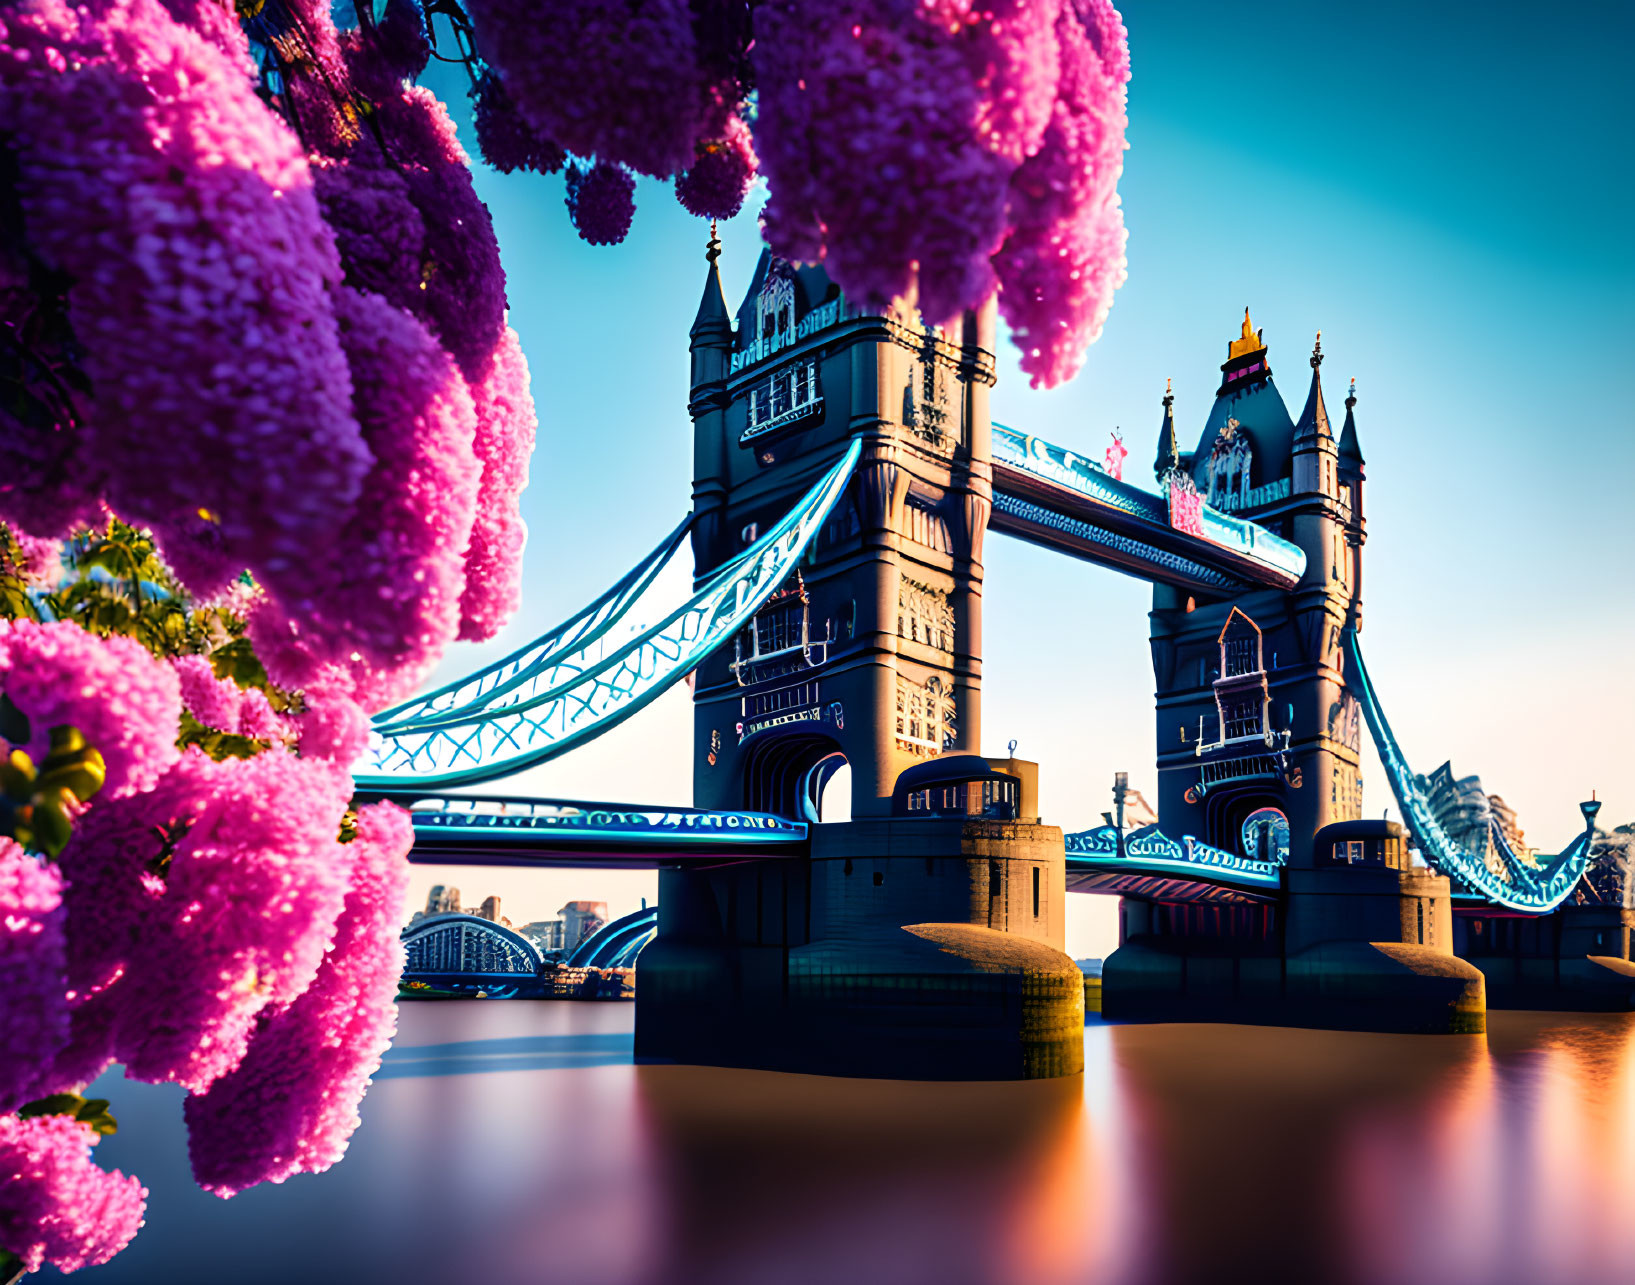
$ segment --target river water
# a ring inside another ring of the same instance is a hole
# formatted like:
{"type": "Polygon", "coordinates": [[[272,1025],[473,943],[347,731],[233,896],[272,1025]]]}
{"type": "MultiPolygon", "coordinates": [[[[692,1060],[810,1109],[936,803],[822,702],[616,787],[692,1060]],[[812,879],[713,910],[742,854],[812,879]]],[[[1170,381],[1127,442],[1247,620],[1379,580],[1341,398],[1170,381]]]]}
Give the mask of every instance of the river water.
{"type": "Polygon", "coordinates": [[[119,1259],[77,1277],[88,1285],[122,1282],[491,1282],[783,1284],[1275,1281],[1457,1285],[1635,1282],[1635,1015],[1490,1014],[1487,1036],[1393,1036],[1226,1026],[1088,1024],[1084,1077],[1048,1083],[939,1084],[844,1080],[690,1067],[632,1066],[630,1004],[474,1001],[403,1004],[400,1036],[364,1106],[364,1124],[336,1169],[217,1201],[189,1182],[178,1089],[103,1079],[121,1128],[98,1149],[101,1163],[138,1173],[151,1190],[148,1226],[119,1259]]]}

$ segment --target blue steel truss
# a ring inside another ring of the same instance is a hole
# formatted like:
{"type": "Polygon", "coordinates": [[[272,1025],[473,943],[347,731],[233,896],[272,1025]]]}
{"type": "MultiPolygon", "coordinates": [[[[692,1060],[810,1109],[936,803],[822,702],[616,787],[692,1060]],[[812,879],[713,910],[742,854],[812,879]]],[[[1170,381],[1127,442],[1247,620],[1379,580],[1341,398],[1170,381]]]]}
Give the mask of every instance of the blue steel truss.
{"type": "Polygon", "coordinates": [[[1064,836],[1069,870],[1095,870],[1113,873],[1143,873],[1174,877],[1188,877],[1261,891],[1278,891],[1282,884],[1282,863],[1251,859],[1205,844],[1189,835],[1178,841],[1165,836],[1155,823],[1132,831],[1124,836],[1123,855],[1119,852],[1118,831],[1110,825],[1064,836]]]}
{"type": "Polygon", "coordinates": [[[1463,886],[1504,907],[1525,912],[1546,913],[1566,900],[1585,872],[1593,835],[1588,827],[1562,853],[1549,857],[1515,853],[1499,826],[1491,825],[1494,864],[1489,864],[1488,853],[1476,853],[1456,842],[1442,826],[1420,781],[1408,765],[1384,715],[1364,663],[1355,629],[1346,629],[1343,635],[1349,686],[1357,695],[1394,795],[1416,845],[1435,869],[1453,879],[1456,891],[1463,886]]]}
{"type": "Polygon", "coordinates": [[[1088,542],[1138,558],[1144,562],[1191,578],[1226,591],[1243,587],[1243,582],[1204,564],[1077,518],[1062,514],[1026,499],[996,491],[992,500],[995,512],[1012,516],[1040,527],[1052,528],[1088,542]]]}
{"type": "Polygon", "coordinates": [[[808,824],[761,812],[704,811],[690,808],[646,808],[635,805],[524,797],[490,797],[397,791],[386,796],[409,809],[417,839],[428,844],[471,839],[500,846],[548,846],[553,843],[681,850],[691,846],[722,848],[747,845],[800,844],[808,838],[808,824]]]}
{"type": "Polygon", "coordinates": [[[574,947],[563,962],[565,967],[627,968],[635,967],[637,956],[656,935],[658,912],[656,907],[646,907],[608,923],[574,947]]]}
{"type": "Polygon", "coordinates": [[[618,583],[572,618],[487,668],[377,714],[372,721],[376,729],[403,729],[481,708],[522,687],[536,688],[542,682],[550,686],[571,672],[582,672],[604,657],[608,648],[626,640],[619,628],[637,614],[644,595],[676,554],[691,524],[691,514],[618,583]]]}
{"type": "Polygon", "coordinates": [[[464,786],[493,780],[544,762],[601,734],[647,705],[739,630],[792,573],[844,490],[861,452],[861,441],[854,441],[840,461],[781,522],[740,557],[714,573],[687,603],[616,650],[582,668],[546,654],[534,674],[515,669],[485,696],[475,694],[448,713],[409,717],[374,726],[368,758],[356,775],[358,789],[464,786]]]}
{"type": "Polygon", "coordinates": [[[476,915],[455,912],[430,916],[405,931],[401,938],[406,952],[404,975],[465,973],[509,977],[533,977],[538,971],[542,956],[532,942],[510,929],[476,915]]]}
{"type": "MultiPolygon", "coordinates": [[[[1099,464],[1064,448],[996,423],[992,425],[992,461],[1066,489],[1160,527],[1170,529],[1167,498],[1109,475],[1099,464]]],[[[1205,539],[1282,574],[1297,579],[1304,574],[1307,560],[1303,549],[1256,524],[1221,512],[1205,504],[1200,507],[1205,539]]]]}

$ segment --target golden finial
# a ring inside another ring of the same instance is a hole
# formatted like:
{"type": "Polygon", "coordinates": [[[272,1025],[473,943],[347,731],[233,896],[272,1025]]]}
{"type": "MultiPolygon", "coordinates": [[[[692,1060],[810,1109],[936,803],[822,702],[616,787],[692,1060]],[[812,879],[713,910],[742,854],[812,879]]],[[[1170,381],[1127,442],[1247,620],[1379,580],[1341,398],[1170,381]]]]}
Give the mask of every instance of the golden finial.
{"type": "Polygon", "coordinates": [[[1323,357],[1321,349],[1321,332],[1319,329],[1316,333],[1313,351],[1310,360],[1310,364],[1314,371],[1318,369],[1322,363],[1323,357]]]}
{"type": "Polygon", "coordinates": [[[1228,359],[1232,360],[1255,352],[1264,350],[1265,346],[1253,325],[1248,307],[1246,306],[1241,332],[1241,337],[1230,342],[1228,359]]]}

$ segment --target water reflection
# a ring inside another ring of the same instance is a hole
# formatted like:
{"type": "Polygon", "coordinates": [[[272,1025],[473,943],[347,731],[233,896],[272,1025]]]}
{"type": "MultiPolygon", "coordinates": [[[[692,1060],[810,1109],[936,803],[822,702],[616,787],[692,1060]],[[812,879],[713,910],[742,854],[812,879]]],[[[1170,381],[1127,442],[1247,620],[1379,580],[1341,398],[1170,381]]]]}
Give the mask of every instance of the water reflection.
{"type": "Polygon", "coordinates": [[[1402,1037],[1217,1026],[1089,1026],[1084,1077],[1035,1085],[866,1082],[630,1063],[630,1007],[564,1003],[406,1004],[402,1038],[365,1105],[365,1125],[338,1169],[220,1203],[190,1187],[175,1090],[105,1081],[123,1126],[102,1148],[104,1162],[138,1172],[153,1192],[148,1226],[126,1255],[80,1280],[142,1282],[452,1280],[483,1282],[681,1282],[1128,1283],[1239,1280],[1487,1285],[1635,1280],[1635,1016],[1493,1014],[1485,1037],[1402,1037]]]}

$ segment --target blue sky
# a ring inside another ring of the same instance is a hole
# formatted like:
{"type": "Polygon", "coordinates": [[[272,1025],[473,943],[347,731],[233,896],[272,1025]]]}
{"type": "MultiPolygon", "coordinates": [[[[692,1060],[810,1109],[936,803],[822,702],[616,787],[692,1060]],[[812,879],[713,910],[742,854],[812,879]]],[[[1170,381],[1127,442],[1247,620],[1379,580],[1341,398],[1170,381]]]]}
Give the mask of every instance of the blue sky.
{"type": "MultiPolygon", "coordinates": [[[[994,417],[1098,457],[1116,426],[1131,450],[1126,473],[1142,477],[1154,451],[1165,378],[1173,378],[1183,437],[1199,433],[1245,304],[1265,332],[1276,381],[1295,414],[1305,400],[1313,332],[1322,329],[1330,412],[1356,376],[1360,438],[1368,465],[1364,648],[1398,738],[1420,772],[1450,759],[1517,807],[1530,842],[1555,851],[1578,827],[1577,800],[1597,788],[1610,823],[1635,820],[1635,570],[1632,255],[1635,5],[1256,4],[1131,0],[1130,148],[1121,189],[1130,235],[1128,280],[1079,378],[1052,393],[1032,392],[1004,344],[994,417]]],[[[542,428],[524,509],[530,528],[524,608],[496,645],[456,648],[443,667],[450,677],[528,639],[609,585],[687,510],[691,482],[686,335],[703,285],[705,225],[682,212],[667,185],[642,181],[630,239],[613,249],[579,243],[565,217],[562,176],[500,175],[478,164],[478,189],[493,211],[508,274],[511,314],[531,363],[542,428]]],[[[1098,819],[1117,769],[1149,792],[1154,784],[1147,585],[996,536],[987,542],[984,750],[1039,759],[1045,820],[1077,829],[1098,819]]],[[[689,803],[687,698],[676,692],[598,743],[518,780],[545,795],[689,803]]],[[[541,902],[605,895],[618,909],[651,892],[651,876],[577,872],[530,876],[465,872],[468,900],[488,887],[541,902]]],[[[723,228],[723,276],[733,305],[746,287],[760,240],[751,209],[723,228]]],[[[1069,947],[1105,949],[1111,902],[1081,898],[1069,947]]],[[[473,152],[462,84],[443,68],[431,83],[449,101],[473,152]]],[[[1392,801],[1373,759],[1365,765],[1365,810],[1376,814],[1392,801]]]]}

